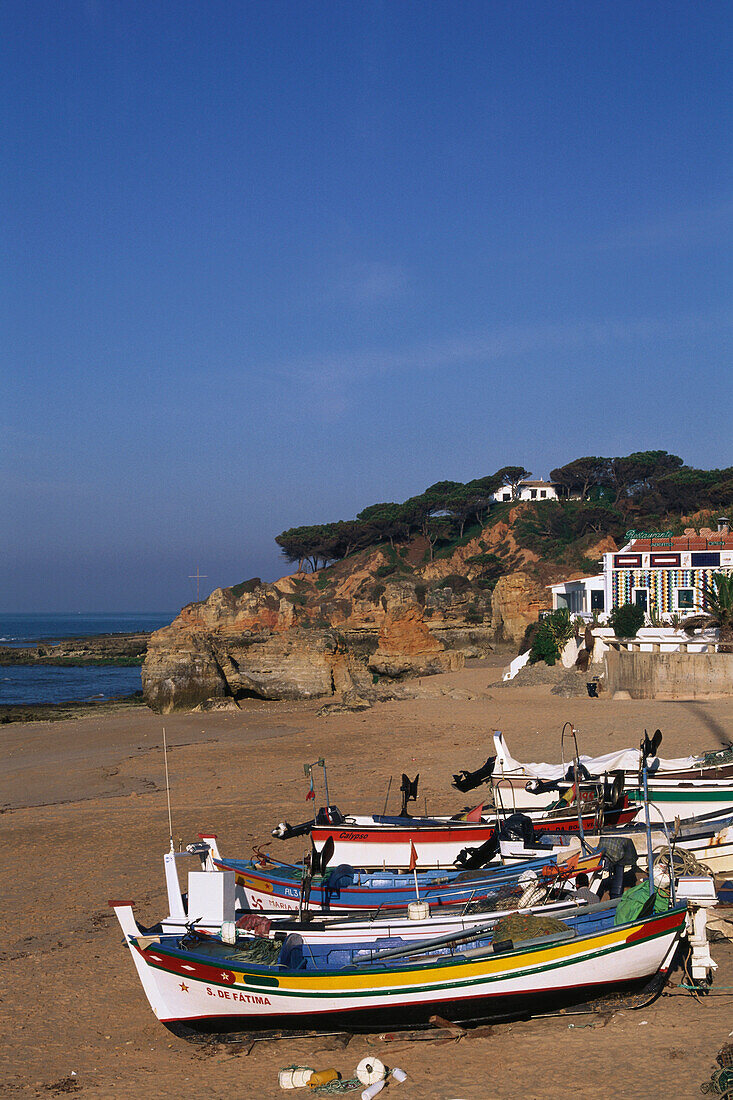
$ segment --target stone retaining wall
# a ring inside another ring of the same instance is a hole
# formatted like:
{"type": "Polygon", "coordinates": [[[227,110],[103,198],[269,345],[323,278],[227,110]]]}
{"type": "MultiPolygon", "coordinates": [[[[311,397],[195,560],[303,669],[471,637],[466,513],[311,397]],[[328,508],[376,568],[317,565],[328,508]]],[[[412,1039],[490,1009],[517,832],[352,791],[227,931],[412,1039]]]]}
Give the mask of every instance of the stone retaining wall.
{"type": "Polygon", "coordinates": [[[618,691],[627,692],[631,698],[682,699],[712,698],[733,695],[733,654],[713,653],[655,653],[609,650],[605,657],[607,691],[612,695],[618,691]]]}

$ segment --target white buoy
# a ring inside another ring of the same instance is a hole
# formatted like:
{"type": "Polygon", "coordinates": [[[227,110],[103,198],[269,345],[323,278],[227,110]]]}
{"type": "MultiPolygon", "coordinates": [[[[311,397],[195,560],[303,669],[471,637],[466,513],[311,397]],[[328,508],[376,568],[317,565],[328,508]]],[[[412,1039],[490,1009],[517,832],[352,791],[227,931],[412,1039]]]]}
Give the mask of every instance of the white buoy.
{"type": "Polygon", "coordinates": [[[362,1084],[369,1086],[384,1079],[387,1072],[385,1066],[379,1059],[368,1057],[362,1060],[358,1065],[356,1069],[356,1076],[362,1084]]]}
{"type": "Polygon", "coordinates": [[[281,1088],[286,1090],[305,1087],[308,1083],[314,1071],[311,1067],[293,1067],[279,1071],[278,1081],[281,1088]]]}
{"type": "Polygon", "coordinates": [[[430,913],[429,903],[421,900],[419,900],[409,902],[407,907],[409,920],[424,920],[428,918],[430,913]]]}
{"type": "Polygon", "coordinates": [[[223,942],[229,945],[236,945],[236,923],[233,921],[223,921],[221,927],[221,938],[223,942]]]}
{"type": "Polygon", "coordinates": [[[380,1093],[385,1086],[385,1080],[382,1079],[366,1087],[361,1094],[361,1100],[373,1100],[374,1097],[380,1093]]]}

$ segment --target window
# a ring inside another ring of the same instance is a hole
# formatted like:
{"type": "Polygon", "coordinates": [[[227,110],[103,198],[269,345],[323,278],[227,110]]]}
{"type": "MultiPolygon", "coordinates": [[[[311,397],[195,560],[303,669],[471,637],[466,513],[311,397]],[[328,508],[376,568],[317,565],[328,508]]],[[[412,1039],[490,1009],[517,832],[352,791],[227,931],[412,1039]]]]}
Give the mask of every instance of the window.
{"type": "Polygon", "coordinates": [[[678,610],[693,610],[695,606],[694,595],[694,589],[690,588],[682,588],[677,590],[676,594],[678,610]]]}
{"type": "Polygon", "coordinates": [[[646,613],[648,610],[648,588],[635,588],[633,591],[633,603],[640,608],[646,613]]]}
{"type": "Polygon", "coordinates": [[[505,501],[509,501],[511,498],[511,493],[509,492],[504,492],[502,498],[505,501]]]}
{"type": "Polygon", "coordinates": [[[537,499],[537,490],[535,489],[531,489],[530,492],[530,498],[533,500],[537,499]]]}
{"type": "Polygon", "coordinates": [[[716,567],[720,565],[720,552],[693,552],[691,556],[691,563],[693,567],[716,567]]]}
{"type": "Polygon", "coordinates": [[[546,490],[541,490],[540,493],[540,498],[544,499],[547,495],[546,490]]]}
{"type": "Polygon", "coordinates": [[[591,590],[590,595],[590,603],[591,611],[605,611],[605,605],[604,590],[591,590]]]}

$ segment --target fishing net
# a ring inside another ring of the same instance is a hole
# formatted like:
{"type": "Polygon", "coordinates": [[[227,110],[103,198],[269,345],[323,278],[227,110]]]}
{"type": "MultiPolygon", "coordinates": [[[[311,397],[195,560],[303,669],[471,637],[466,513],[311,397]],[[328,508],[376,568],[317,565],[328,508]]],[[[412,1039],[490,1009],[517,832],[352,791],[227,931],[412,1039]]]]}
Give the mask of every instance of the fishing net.
{"type": "Polygon", "coordinates": [[[710,1081],[702,1083],[699,1090],[704,1094],[709,1094],[728,1097],[733,1096],[733,1070],[722,1068],[713,1071],[710,1081]]]}
{"type": "Polygon", "coordinates": [[[357,1077],[352,1078],[333,1080],[309,1090],[313,1094],[318,1095],[339,1094],[356,1090],[364,1087],[357,1077]]]}
{"type": "MultiPolygon", "coordinates": [[[[314,1094],[319,1096],[326,1095],[336,1095],[356,1090],[363,1085],[356,1076],[351,1078],[345,1079],[338,1078],[314,1087],[310,1087],[307,1091],[307,1095],[314,1094]]],[[[297,1065],[294,1064],[281,1068],[280,1076],[294,1070],[299,1070],[303,1068],[297,1065]]],[[[281,1086],[289,1088],[291,1086],[281,1086]]]]}
{"type": "Polygon", "coordinates": [[[272,965],[276,963],[282,946],[281,941],[260,937],[255,937],[250,941],[238,942],[237,951],[239,956],[245,955],[248,962],[264,965],[272,965]]]}
{"type": "Polygon", "coordinates": [[[515,885],[501,887],[495,895],[469,902],[465,908],[465,914],[471,914],[482,913],[508,909],[516,909],[523,892],[522,888],[515,885]]]}
{"type": "Polygon", "coordinates": [[[712,765],[716,765],[733,762],[733,747],[730,748],[707,752],[702,756],[702,764],[705,766],[712,765]]]}
{"type": "Polygon", "coordinates": [[[568,924],[556,918],[528,913],[516,913],[507,915],[499,920],[494,927],[494,942],[498,943],[509,940],[516,943],[542,936],[555,934],[568,931],[568,924]]]}
{"type": "Polygon", "coordinates": [[[701,1093],[729,1097],[733,1096],[733,1044],[727,1043],[721,1049],[716,1058],[720,1068],[713,1071],[710,1081],[703,1083],[700,1087],[701,1093]]]}

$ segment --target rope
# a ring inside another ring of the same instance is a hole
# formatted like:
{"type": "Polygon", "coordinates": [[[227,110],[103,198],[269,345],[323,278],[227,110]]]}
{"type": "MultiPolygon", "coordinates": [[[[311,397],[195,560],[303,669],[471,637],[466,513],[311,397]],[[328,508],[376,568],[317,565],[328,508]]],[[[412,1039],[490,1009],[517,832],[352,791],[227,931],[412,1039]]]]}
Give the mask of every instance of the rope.
{"type": "MultiPolygon", "coordinates": [[[[698,861],[692,853],[684,849],[675,848],[673,855],[673,869],[675,878],[681,875],[703,875],[712,876],[710,869],[704,864],[698,861]]],[[[664,871],[670,878],[670,855],[667,846],[656,850],[654,857],[654,870],[664,871]]]]}
{"type": "Polygon", "coordinates": [[[314,1094],[322,1095],[331,1094],[339,1094],[345,1092],[354,1091],[363,1086],[357,1077],[353,1077],[342,1080],[334,1080],[310,1090],[314,1094]]]}
{"type": "MultiPolygon", "coordinates": [[[[340,1079],[333,1080],[309,1090],[309,1094],[327,1095],[329,1094],[336,1095],[342,1093],[353,1091],[361,1087],[361,1081],[355,1076],[344,1080],[340,1079]]],[[[286,1066],[280,1067],[279,1074],[297,1070],[302,1070],[306,1068],[298,1064],[291,1064],[286,1066]]]]}
{"type": "Polygon", "coordinates": [[[725,1068],[721,1068],[713,1071],[710,1081],[702,1083],[699,1090],[704,1094],[710,1094],[727,1097],[733,1096],[733,1070],[725,1068]]]}

